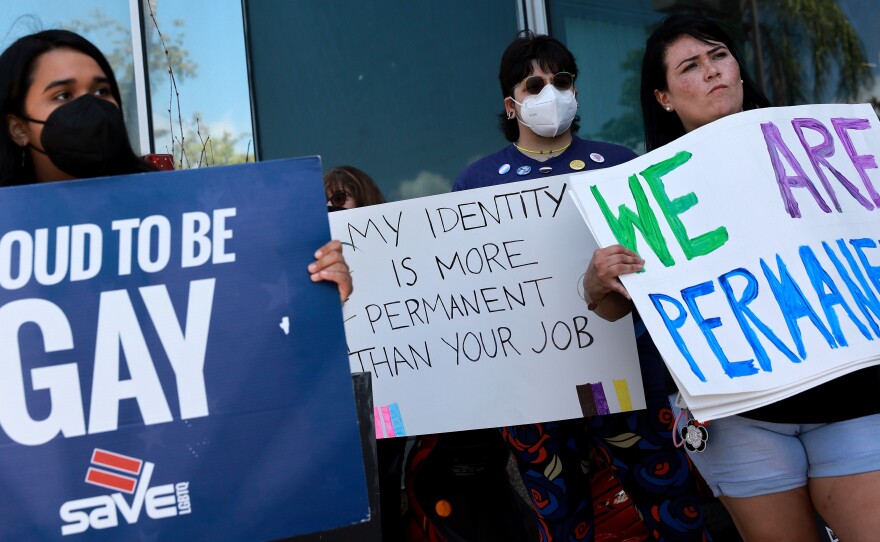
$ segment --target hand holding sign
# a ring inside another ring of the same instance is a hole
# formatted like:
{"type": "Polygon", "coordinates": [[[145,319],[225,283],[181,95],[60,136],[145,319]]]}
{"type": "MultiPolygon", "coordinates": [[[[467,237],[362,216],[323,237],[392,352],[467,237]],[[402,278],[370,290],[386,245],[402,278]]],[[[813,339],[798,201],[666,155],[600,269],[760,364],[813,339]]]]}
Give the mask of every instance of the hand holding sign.
{"type": "MultiPolygon", "coordinates": [[[[27,498],[0,500],[0,539],[53,538],[61,532],[106,533],[119,540],[140,538],[141,528],[165,538],[271,539],[334,527],[363,519],[367,509],[362,466],[336,288],[313,283],[303,271],[313,263],[314,248],[328,238],[319,163],[315,158],[178,172],[150,173],[148,182],[140,176],[6,188],[0,204],[0,260],[8,263],[0,275],[0,444],[0,475],[8,487],[27,498]],[[86,475],[96,448],[143,461],[143,472],[121,473],[126,484],[107,485],[108,474],[86,475]],[[325,488],[327,471],[340,476],[347,498],[302,487],[325,488]],[[280,517],[271,513],[280,503],[296,508],[280,517]],[[333,446],[302,447],[303,434],[313,443],[333,442],[333,446]],[[216,515],[224,508],[239,513],[216,515]]],[[[347,277],[338,242],[324,245],[323,270],[347,277]]]]}
{"type": "Polygon", "coordinates": [[[585,299],[589,308],[607,320],[614,321],[628,314],[632,309],[632,305],[630,295],[619,279],[621,275],[640,272],[644,267],[644,260],[631,250],[619,244],[596,250],[588,265],[584,280],[585,299]]]}
{"type": "Polygon", "coordinates": [[[878,167],[870,149],[880,148],[875,115],[867,106],[812,106],[751,111],[719,120],[632,162],[600,173],[575,175],[576,198],[592,230],[602,244],[621,243],[645,258],[644,272],[621,276],[696,417],[704,419],[727,415],[767,404],[860,368],[880,363],[874,340],[880,337],[880,258],[877,253],[876,212],[880,197],[867,171],[878,167]],[[710,189],[704,180],[709,170],[714,178],[710,189]]]}
{"type": "Polygon", "coordinates": [[[340,299],[344,303],[349,297],[353,290],[352,280],[348,266],[342,254],[342,243],[337,240],[332,240],[324,245],[315,252],[316,261],[308,266],[311,280],[317,282],[324,280],[335,282],[338,286],[340,299]]]}

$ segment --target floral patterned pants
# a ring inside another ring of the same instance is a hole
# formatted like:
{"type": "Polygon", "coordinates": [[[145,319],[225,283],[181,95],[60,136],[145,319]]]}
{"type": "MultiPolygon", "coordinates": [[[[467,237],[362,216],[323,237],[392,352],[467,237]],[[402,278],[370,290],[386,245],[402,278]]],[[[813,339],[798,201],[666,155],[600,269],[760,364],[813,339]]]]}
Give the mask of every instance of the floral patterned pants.
{"type": "Polygon", "coordinates": [[[502,428],[502,435],[514,453],[533,508],[537,514],[542,542],[594,541],[592,496],[588,466],[591,449],[610,468],[637,508],[654,540],[665,542],[680,541],[709,541],[696,490],[694,469],[683,450],[674,447],[670,433],[674,422],[669,404],[659,401],[644,410],[588,418],[502,428]]]}

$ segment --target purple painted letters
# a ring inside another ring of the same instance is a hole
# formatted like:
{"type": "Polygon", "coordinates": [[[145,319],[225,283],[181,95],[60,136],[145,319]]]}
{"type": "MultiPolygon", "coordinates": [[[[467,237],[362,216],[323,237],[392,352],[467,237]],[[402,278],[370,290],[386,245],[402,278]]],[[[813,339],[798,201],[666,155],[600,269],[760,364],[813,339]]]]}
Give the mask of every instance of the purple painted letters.
{"type": "Polygon", "coordinates": [[[760,124],[767,148],[776,176],[777,181],[786,211],[794,218],[801,217],[800,209],[791,189],[795,187],[806,188],[814,198],[821,209],[827,213],[831,212],[830,208],[821,196],[791,151],[784,142],[777,126],[771,122],[760,124]],[[796,174],[791,176],[786,173],[785,168],[779,155],[781,152],[796,174]]]}
{"type": "Polygon", "coordinates": [[[859,174],[869,194],[875,205],[880,206],[880,197],[871,182],[865,170],[868,169],[877,169],[878,167],[874,156],[869,154],[863,155],[859,155],[855,149],[854,145],[847,131],[850,130],[865,130],[871,127],[869,121],[865,119],[832,118],[831,122],[848,155],[859,174]]]}
{"type": "MultiPolygon", "coordinates": [[[[856,186],[851,183],[846,177],[829,163],[827,159],[833,155],[835,151],[833,139],[829,131],[820,121],[810,118],[796,118],[792,120],[792,125],[825,189],[838,212],[842,211],[840,204],[837,199],[834,190],[820,166],[827,168],[846,189],[853,198],[867,210],[873,210],[875,206],[861,194],[856,186]],[[815,146],[810,146],[807,141],[803,132],[805,128],[822,134],[823,142],[815,146]]],[[[847,150],[848,154],[852,157],[851,153],[847,150]]]]}

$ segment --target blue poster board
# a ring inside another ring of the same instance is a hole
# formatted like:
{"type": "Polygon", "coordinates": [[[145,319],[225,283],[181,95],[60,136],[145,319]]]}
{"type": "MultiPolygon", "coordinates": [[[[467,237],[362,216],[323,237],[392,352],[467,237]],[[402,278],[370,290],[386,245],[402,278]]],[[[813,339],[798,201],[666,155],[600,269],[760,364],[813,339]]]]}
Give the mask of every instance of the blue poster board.
{"type": "Polygon", "coordinates": [[[306,267],[329,236],[319,159],[308,158],[0,189],[0,540],[269,540],[357,523],[368,518],[368,501],[338,294],[335,283],[311,283],[306,267]]]}

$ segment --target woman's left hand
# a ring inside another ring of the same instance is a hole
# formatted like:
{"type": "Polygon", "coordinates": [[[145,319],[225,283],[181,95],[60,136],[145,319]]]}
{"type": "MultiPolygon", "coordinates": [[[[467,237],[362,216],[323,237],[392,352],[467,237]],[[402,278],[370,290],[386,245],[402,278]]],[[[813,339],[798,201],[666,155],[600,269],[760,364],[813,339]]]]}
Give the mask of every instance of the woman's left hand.
{"type": "Polygon", "coordinates": [[[308,266],[308,270],[311,275],[311,280],[315,282],[326,280],[335,282],[338,286],[340,298],[343,303],[349,298],[353,290],[353,286],[349,268],[342,254],[342,243],[337,240],[332,240],[317,250],[315,254],[316,261],[308,266]]]}

